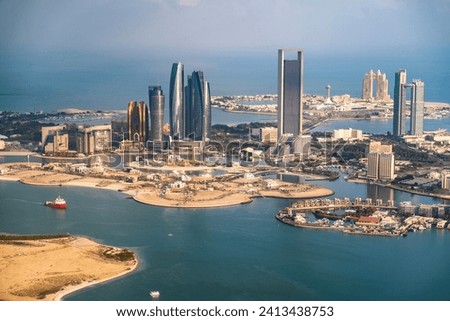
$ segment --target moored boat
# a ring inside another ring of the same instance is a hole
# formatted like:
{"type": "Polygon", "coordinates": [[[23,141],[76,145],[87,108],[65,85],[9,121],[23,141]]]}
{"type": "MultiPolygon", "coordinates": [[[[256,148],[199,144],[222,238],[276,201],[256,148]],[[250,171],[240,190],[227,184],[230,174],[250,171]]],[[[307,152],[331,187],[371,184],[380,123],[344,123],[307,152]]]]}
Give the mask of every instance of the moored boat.
{"type": "Polygon", "coordinates": [[[151,297],[155,299],[158,298],[159,298],[160,294],[160,292],[158,291],[151,291],[150,294],[151,297]]]}
{"type": "Polygon", "coordinates": [[[66,201],[59,196],[53,201],[46,201],[44,204],[53,208],[64,209],[68,208],[67,207],[67,205],[66,201]]]}

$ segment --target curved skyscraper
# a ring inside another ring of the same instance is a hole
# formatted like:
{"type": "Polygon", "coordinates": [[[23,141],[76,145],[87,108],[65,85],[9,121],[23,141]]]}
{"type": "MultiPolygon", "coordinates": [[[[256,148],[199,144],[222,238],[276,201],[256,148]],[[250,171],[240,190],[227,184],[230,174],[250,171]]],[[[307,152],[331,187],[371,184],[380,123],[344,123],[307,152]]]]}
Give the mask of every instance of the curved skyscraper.
{"type": "Polygon", "coordinates": [[[179,63],[173,63],[170,80],[169,103],[169,117],[171,132],[171,136],[175,139],[183,139],[185,134],[184,133],[185,130],[184,125],[185,120],[184,93],[184,68],[183,64],[179,63]]]}
{"type": "Polygon", "coordinates": [[[202,71],[194,71],[191,76],[189,76],[187,81],[188,83],[185,89],[185,137],[194,140],[205,140],[210,138],[211,130],[211,107],[209,83],[204,80],[204,76],[202,71]]]}
{"type": "Polygon", "coordinates": [[[136,101],[131,101],[128,105],[128,112],[127,112],[129,139],[133,141],[145,144],[149,137],[148,126],[149,119],[148,108],[145,102],[141,101],[138,105],[136,101]]]}
{"type": "Polygon", "coordinates": [[[150,119],[151,124],[150,129],[150,140],[154,142],[161,142],[163,137],[163,128],[164,106],[165,98],[162,91],[161,86],[148,86],[149,95],[150,119]]]}

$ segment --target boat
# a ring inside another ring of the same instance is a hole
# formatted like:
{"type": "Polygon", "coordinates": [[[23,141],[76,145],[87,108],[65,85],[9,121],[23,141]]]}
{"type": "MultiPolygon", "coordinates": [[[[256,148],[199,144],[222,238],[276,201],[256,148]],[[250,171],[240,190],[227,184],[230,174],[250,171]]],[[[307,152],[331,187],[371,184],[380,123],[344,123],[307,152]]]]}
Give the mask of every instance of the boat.
{"type": "Polygon", "coordinates": [[[151,291],[150,294],[151,297],[155,299],[155,298],[159,298],[160,294],[160,292],[158,291],[151,291]]]}
{"type": "Polygon", "coordinates": [[[436,228],[440,229],[444,229],[446,227],[447,223],[447,221],[446,220],[442,220],[440,221],[436,224],[436,228]]]}
{"type": "Polygon", "coordinates": [[[66,201],[59,196],[53,201],[46,201],[44,204],[53,208],[61,209],[65,209],[67,208],[67,204],[66,201]]]}

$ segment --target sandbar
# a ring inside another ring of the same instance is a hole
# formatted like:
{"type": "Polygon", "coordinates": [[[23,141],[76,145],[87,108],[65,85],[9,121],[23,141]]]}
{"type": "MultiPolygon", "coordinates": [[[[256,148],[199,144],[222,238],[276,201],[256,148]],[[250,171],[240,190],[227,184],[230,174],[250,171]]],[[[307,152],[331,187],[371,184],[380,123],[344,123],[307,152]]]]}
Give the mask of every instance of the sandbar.
{"type": "Polygon", "coordinates": [[[71,236],[22,236],[0,235],[0,273],[1,277],[0,288],[0,300],[15,301],[29,301],[40,300],[44,301],[59,300],[65,295],[84,287],[110,280],[131,272],[138,266],[138,261],[134,253],[128,250],[99,244],[85,237],[71,236]]]}

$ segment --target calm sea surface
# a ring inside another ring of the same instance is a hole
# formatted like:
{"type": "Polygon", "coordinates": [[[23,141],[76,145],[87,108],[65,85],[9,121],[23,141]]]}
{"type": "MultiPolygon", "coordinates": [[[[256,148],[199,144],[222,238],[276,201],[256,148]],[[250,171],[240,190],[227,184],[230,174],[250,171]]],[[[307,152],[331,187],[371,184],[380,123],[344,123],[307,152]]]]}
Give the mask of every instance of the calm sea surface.
{"type": "MultiPolygon", "coordinates": [[[[161,291],[161,300],[450,300],[450,279],[447,272],[450,267],[450,231],[433,229],[410,234],[405,238],[393,238],[346,235],[336,231],[324,231],[293,228],[277,221],[274,216],[279,209],[290,204],[289,200],[260,198],[247,205],[210,209],[174,209],[142,205],[118,192],[76,187],[40,187],[0,181],[0,232],[26,234],[68,233],[87,236],[106,244],[130,248],[138,254],[141,264],[137,271],[123,278],[82,290],[67,297],[66,300],[149,300],[149,290],[161,291]],[[64,212],[42,206],[44,200],[52,199],[59,194],[68,201],[69,207],[64,212]]],[[[315,182],[334,189],[338,197],[368,197],[411,201],[415,203],[439,203],[439,200],[369,185],[349,183],[341,180],[315,182]]]]}

